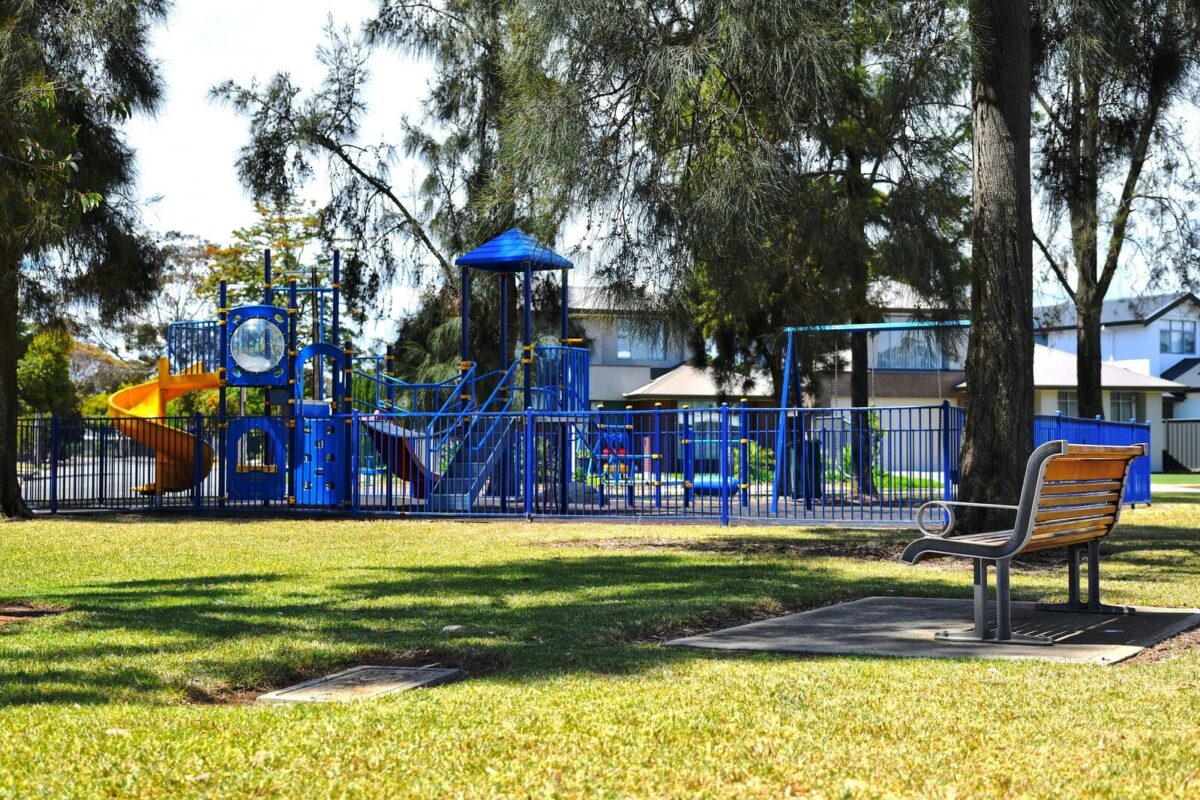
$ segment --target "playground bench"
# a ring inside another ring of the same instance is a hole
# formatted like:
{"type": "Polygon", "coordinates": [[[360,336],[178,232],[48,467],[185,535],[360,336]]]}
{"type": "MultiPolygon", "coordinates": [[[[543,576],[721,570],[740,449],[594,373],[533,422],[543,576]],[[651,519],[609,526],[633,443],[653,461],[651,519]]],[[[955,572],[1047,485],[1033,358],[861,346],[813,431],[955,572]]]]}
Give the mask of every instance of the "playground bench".
{"type": "Polygon", "coordinates": [[[1146,453],[1146,445],[1114,446],[1075,445],[1059,439],[1038,447],[1029,458],[1018,506],[994,505],[939,500],[926,503],[918,510],[917,523],[924,537],[908,544],[900,559],[912,565],[927,557],[948,556],[974,560],[974,628],[968,631],[939,633],[936,638],[946,641],[980,641],[1048,645],[1054,640],[1047,636],[1020,634],[1012,632],[1009,582],[1011,558],[1040,550],[1065,547],[1068,551],[1068,603],[1038,605],[1041,610],[1105,613],[1131,613],[1131,609],[1102,605],[1099,595],[1099,542],[1116,527],[1132,461],[1146,453]],[[1012,529],[952,536],[956,522],[954,507],[1009,508],[1017,513],[1012,529]],[[989,563],[996,568],[996,625],[989,632],[987,577],[989,563]],[[1080,550],[1086,545],[1088,556],[1088,601],[1080,601],[1080,550]],[[930,528],[940,520],[941,528],[930,528]]]}

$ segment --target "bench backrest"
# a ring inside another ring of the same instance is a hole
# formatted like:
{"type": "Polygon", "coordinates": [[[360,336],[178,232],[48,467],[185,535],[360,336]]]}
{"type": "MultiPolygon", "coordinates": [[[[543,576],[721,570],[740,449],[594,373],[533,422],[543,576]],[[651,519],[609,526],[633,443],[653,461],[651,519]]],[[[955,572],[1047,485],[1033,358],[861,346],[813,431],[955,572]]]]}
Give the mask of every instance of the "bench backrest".
{"type": "Polygon", "coordinates": [[[1029,460],[1014,533],[1014,553],[1051,544],[1056,547],[1085,542],[1105,536],[1113,529],[1119,519],[1123,496],[1132,462],[1147,453],[1145,444],[1121,446],[1079,445],[1059,440],[1038,447],[1029,460]]]}

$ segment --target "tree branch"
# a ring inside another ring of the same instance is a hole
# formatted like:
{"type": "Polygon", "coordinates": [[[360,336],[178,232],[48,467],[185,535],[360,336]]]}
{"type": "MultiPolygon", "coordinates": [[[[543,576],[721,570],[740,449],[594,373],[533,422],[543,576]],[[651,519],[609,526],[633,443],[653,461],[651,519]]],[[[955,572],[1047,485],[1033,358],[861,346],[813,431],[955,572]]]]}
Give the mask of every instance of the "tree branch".
{"type": "Polygon", "coordinates": [[[1053,256],[1047,246],[1034,231],[1032,237],[1035,244],[1036,244],[1062,286],[1072,301],[1075,302],[1075,292],[1069,281],[1068,277],[1065,271],[1053,256]]]}
{"type": "Polygon", "coordinates": [[[393,191],[389,185],[377,177],[367,172],[334,141],[322,133],[313,136],[313,141],[341,161],[355,174],[371,186],[380,194],[386,197],[399,211],[423,246],[435,259],[438,263],[444,278],[448,284],[453,284],[457,277],[456,270],[450,262],[435,245],[419,220],[393,191]]]}

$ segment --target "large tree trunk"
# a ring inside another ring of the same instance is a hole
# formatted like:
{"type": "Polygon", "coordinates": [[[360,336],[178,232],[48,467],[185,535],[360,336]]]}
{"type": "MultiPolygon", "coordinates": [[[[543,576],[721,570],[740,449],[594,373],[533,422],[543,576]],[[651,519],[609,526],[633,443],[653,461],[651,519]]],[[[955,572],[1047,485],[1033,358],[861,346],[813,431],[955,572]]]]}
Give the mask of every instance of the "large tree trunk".
{"type": "Polygon", "coordinates": [[[17,470],[17,427],[18,409],[17,372],[19,329],[18,291],[19,277],[16,265],[17,259],[0,252],[0,514],[9,518],[30,516],[30,512],[22,497],[17,470]]]}
{"type": "MultiPolygon", "coordinates": [[[[866,203],[869,188],[862,172],[862,156],[855,148],[848,148],[846,152],[846,173],[845,180],[848,203],[849,225],[852,241],[846,242],[851,292],[851,323],[868,322],[869,306],[868,294],[870,278],[867,257],[869,247],[866,234],[866,203]]],[[[858,410],[851,413],[851,458],[853,477],[859,496],[869,496],[875,493],[873,475],[871,411],[858,410]]],[[[851,337],[851,406],[857,409],[866,409],[870,403],[869,334],[855,332],[851,337]]]]}
{"type": "Polygon", "coordinates": [[[1078,413],[1081,418],[1104,417],[1101,376],[1102,356],[1102,337],[1101,320],[1102,300],[1092,302],[1095,295],[1094,287],[1089,287],[1085,292],[1082,282],[1076,295],[1077,373],[1077,387],[1078,413]]]}
{"type": "MultiPolygon", "coordinates": [[[[1031,87],[1029,3],[1004,0],[971,0],[969,7],[973,51],[973,244],[972,317],[966,364],[966,417],[963,436],[961,499],[970,502],[1015,504],[1023,481],[1023,467],[1033,445],[1032,230],[1030,184],[1030,97],[1031,87]]],[[[981,512],[963,514],[964,527],[975,529],[985,526],[1011,524],[1011,514],[981,512]]]]}

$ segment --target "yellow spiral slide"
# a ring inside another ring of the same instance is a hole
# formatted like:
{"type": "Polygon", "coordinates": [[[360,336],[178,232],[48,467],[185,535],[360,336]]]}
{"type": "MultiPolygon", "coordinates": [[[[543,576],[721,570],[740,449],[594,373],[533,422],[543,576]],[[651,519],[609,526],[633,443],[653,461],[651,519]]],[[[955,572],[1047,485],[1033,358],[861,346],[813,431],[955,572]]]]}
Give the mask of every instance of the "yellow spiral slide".
{"type": "Polygon", "coordinates": [[[156,378],[150,381],[119,390],[109,398],[108,414],[115,420],[115,427],[131,439],[153,450],[157,456],[155,482],[134,488],[135,492],[152,493],[188,491],[209,474],[214,462],[213,448],[205,441],[198,442],[192,434],[168,424],[161,418],[166,416],[167,402],[192,391],[220,388],[219,373],[200,372],[199,364],[178,375],[171,375],[167,359],[159,358],[156,378]],[[200,471],[197,475],[197,445],[201,448],[199,459],[200,471]]]}

